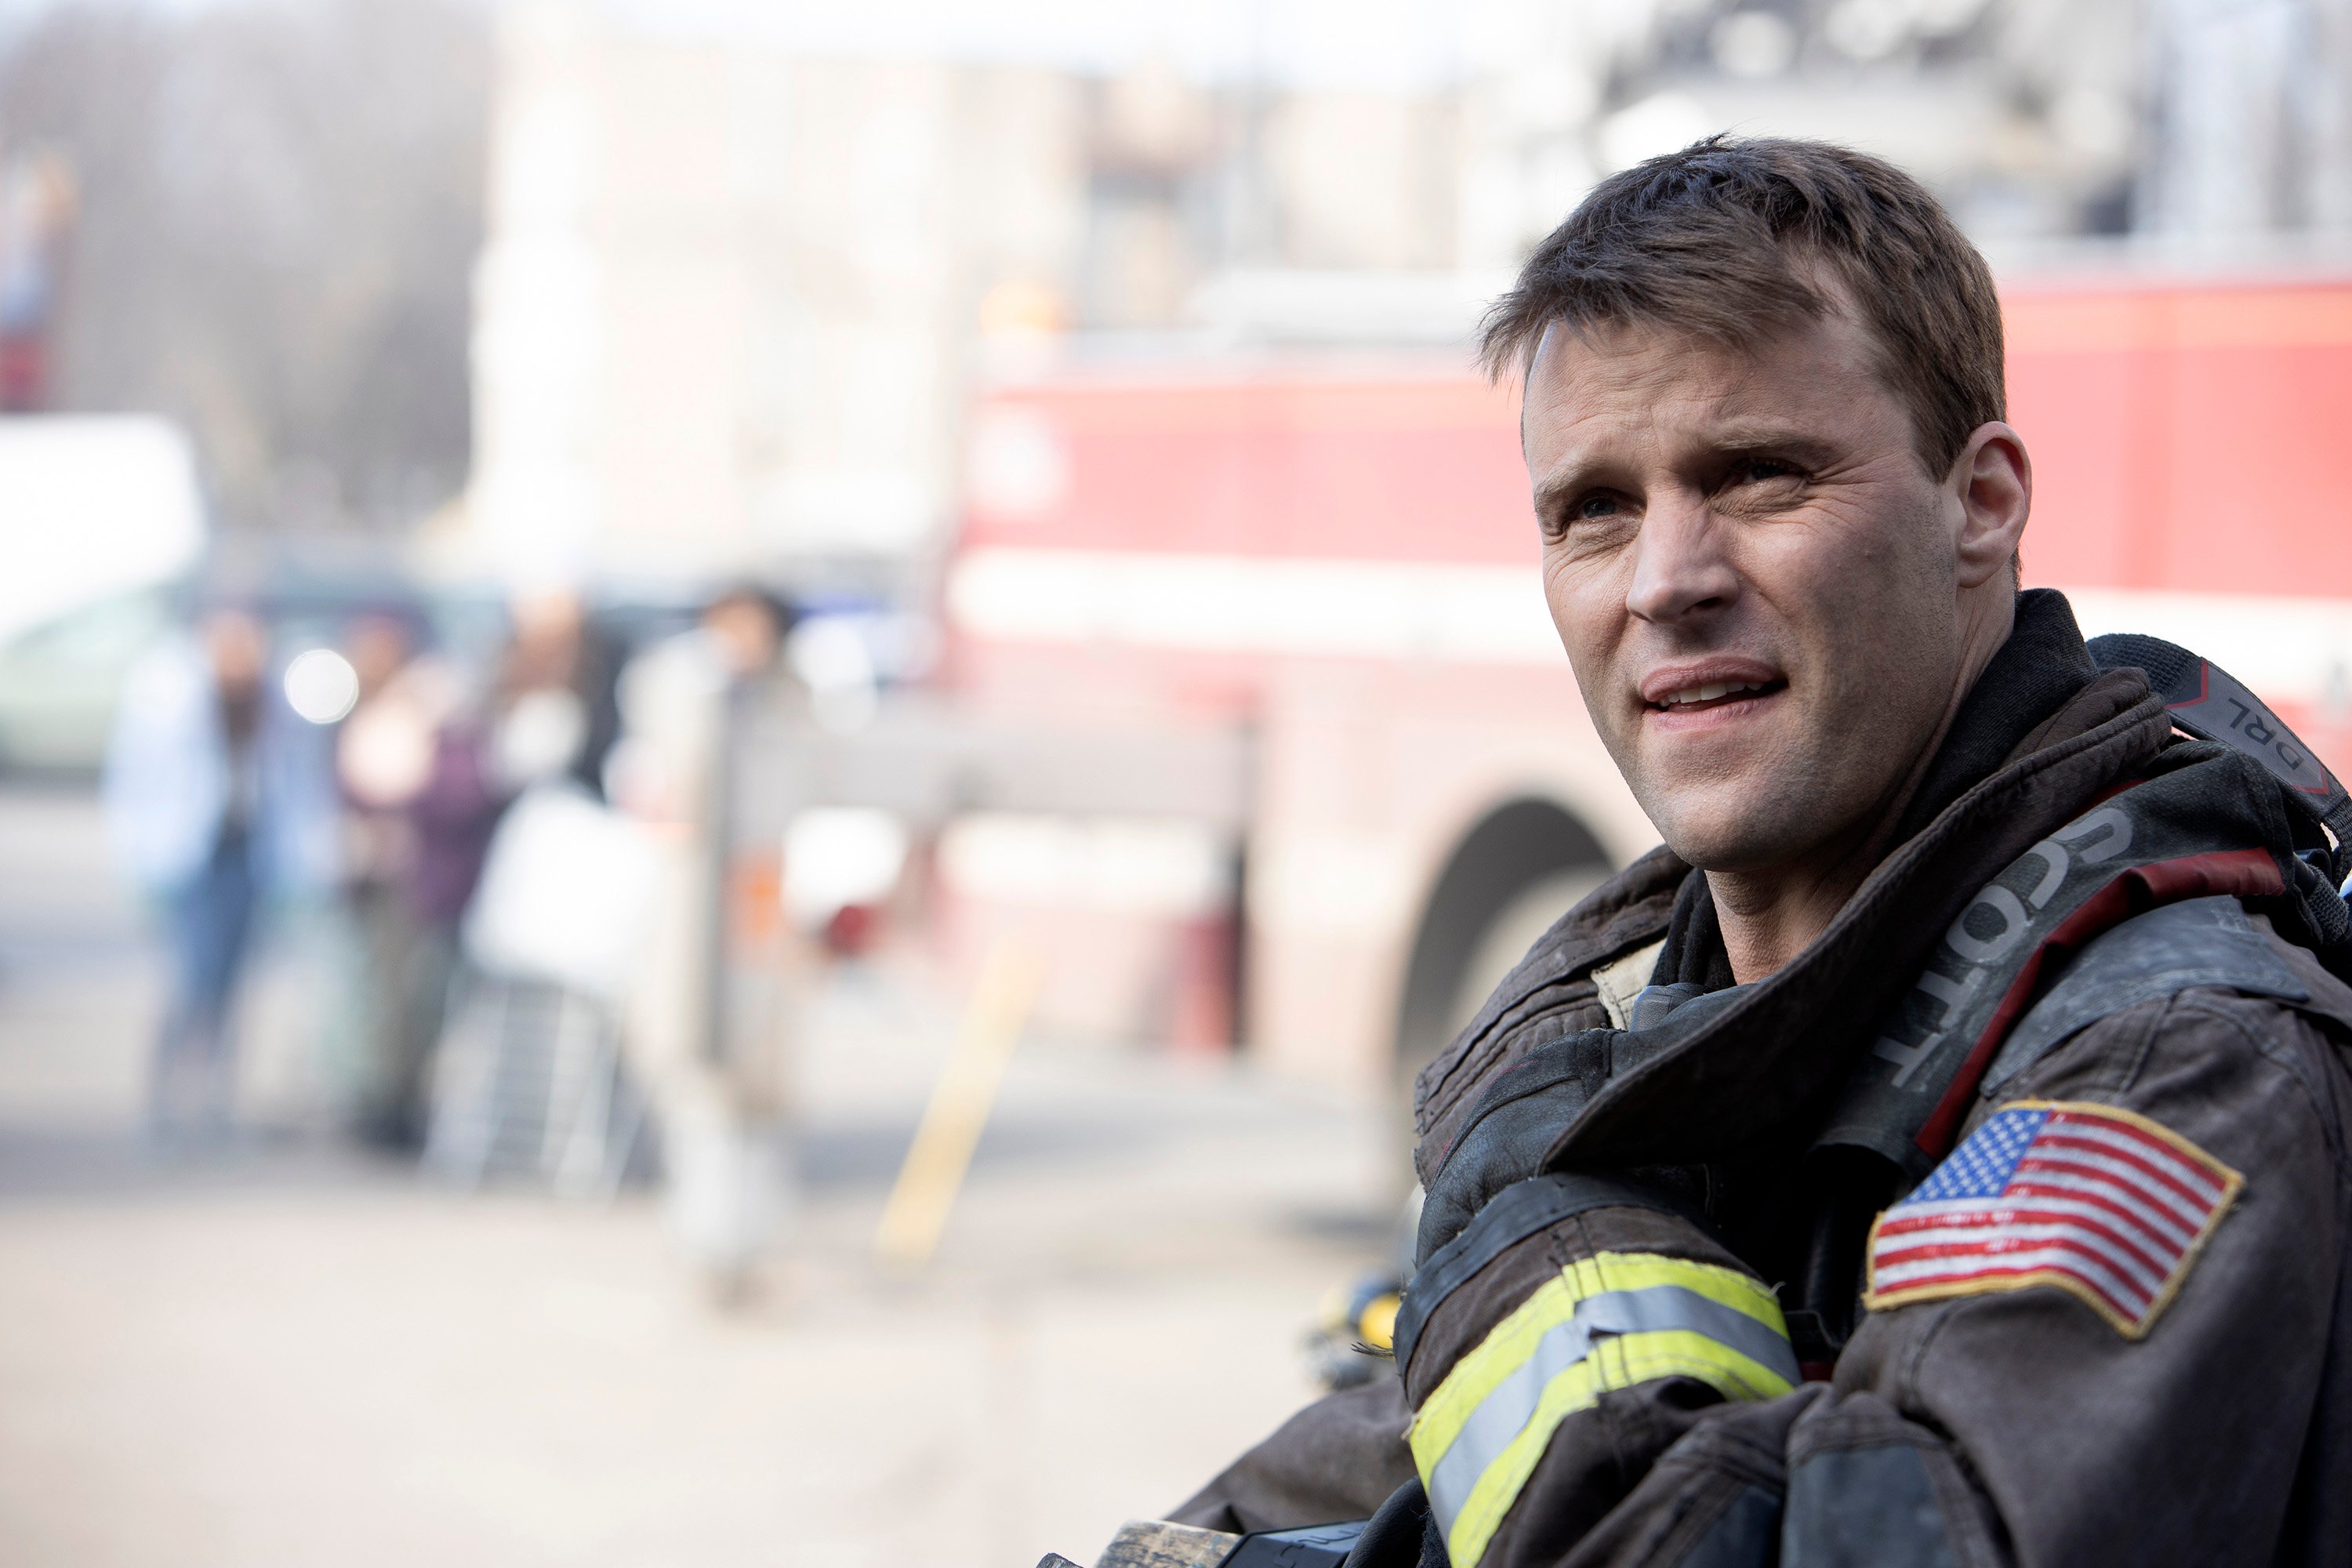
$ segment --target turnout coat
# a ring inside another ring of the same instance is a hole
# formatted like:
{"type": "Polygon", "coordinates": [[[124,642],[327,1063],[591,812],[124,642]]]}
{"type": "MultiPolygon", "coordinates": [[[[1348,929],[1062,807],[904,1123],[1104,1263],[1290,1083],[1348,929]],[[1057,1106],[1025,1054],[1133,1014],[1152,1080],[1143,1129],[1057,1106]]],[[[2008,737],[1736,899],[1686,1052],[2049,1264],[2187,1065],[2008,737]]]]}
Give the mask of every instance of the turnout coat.
{"type": "Polygon", "coordinates": [[[1773,977],[1734,985],[1702,877],[1658,849],[1562,918],[1417,1085],[1418,1165],[1429,1196],[1398,1332],[1398,1376],[1314,1404],[1179,1510],[1179,1521],[1245,1531],[1368,1515],[1402,1488],[1428,1513],[1421,1560],[1472,1564],[1795,1564],[2352,1563],[2352,957],[2336,850],[2274,762],[2175,732],[2179,716],[2140,669],[2095,664],[2058,595],[2021,595],[2016,631],[1970,692],[1883,861],[1818,941],[1773,977]]]}

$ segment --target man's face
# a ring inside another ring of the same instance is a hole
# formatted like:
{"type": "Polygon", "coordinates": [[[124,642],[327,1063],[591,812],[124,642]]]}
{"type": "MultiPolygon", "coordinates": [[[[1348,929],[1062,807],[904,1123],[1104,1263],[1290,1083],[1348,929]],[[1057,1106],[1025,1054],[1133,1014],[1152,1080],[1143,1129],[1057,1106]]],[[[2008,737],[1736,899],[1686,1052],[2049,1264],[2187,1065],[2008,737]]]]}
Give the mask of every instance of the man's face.
{"type": "Polygon", "coordinates": [[[1885,820],[1954,703],[1961,648],[1955,548],[1960,500],[1923,468],[1906,406],[1878,379],[1866,331],[1835,310],[1744,353],[1640,325],[1550,332],[1529,373],[1522,429],[1542,535],[1548,604],[1600,734],[1646,813],[1678,856],[1710,871],[1766,870],[1852,847],[1885,820]]]}

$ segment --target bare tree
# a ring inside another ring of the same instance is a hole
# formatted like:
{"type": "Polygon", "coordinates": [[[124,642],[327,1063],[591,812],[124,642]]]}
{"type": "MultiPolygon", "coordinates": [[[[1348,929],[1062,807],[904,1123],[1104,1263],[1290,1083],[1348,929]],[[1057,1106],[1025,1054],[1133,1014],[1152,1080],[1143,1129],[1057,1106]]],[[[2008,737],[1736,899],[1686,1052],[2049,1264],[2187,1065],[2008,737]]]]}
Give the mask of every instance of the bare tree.
{"type": "Polygon", "coordinates": [[[405,523],[462,484],[467,460],[469,274],[479,242],[489,46],[488,16],[467,0],[243,0],[184,13],[116,4],[44,8],[21,26],[0,26],[0,153],[45,147],[72,166],[81,214],[66,260],[58,337],[57,405],[64,408],[152,410],[183,419],[194,432],[225,518],[235,523],[289,527],[405,523]]]}

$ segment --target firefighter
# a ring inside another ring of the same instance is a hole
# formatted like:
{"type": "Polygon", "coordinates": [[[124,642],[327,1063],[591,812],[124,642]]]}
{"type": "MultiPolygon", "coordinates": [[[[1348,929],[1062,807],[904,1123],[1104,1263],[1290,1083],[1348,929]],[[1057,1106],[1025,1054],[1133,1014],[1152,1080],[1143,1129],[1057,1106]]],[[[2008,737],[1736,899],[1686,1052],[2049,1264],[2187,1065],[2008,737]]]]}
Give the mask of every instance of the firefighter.
{"type": "MultiPolygon", "coordinates": [[[[2083,639],[2063,597],[2017,583],[2032,472],[2004,412],[2001,321],[1988,267],[1918,184],[1878,160],[1812,142],[1714,139],[1606,179],[1536,251],[1486,326],[1488,365],[1525,376],[1523,426],[1549,606],[1596,729],[1664,842],[1559,921],[1417,1085],[1418,1170],[1428,1194],[1395,1339],[1396,1375],[1312,1405],[1182,1506],[1178,1521],[1240,1531],[1381,1514],[1356,1557],[1498,1568],[1532,1564],[2343,1563],[2352,1561],[2352,947],[2342,898],[2352,801],[2266,709],[2217,669],[2152,638],[2083,639]]],[[[2207,497],[2213,549],[2228,548],[2227,495],[2207,497]]]]}

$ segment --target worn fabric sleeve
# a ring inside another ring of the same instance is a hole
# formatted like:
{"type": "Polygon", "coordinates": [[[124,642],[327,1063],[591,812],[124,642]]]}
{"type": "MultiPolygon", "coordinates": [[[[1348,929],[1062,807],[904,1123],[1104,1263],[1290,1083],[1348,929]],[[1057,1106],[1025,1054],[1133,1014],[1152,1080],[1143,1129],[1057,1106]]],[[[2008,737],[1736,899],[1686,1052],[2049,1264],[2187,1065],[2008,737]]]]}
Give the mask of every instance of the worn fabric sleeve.
{"type": "Polygon", "coordinates": [[[2021,1263],[1968,1250],[1966,1194],[2001,1176],[1971,1170],[1924,1247],[1873,1246],[1883,1288],[1829,1385],[1759,1397],[1687,1371],[1601,1394],[1559,1421],[1496,1527],[1471,1544],[1478,1563],[1669,1564],[1697,1568],[1869,1563],[1923,1568],[2030,1568],[2084,1563],[2344,1562],[2352,1556],[2341,1503],[2344,1441],[2327,1427],[2352,1393],[2332,1340],[2343,1309],[2345,1079],[2324,1026],[2267,1000],[2194,991],[2117,1014],[2083,1032],[2013,1082],[1974,1121],[1997,1156],[2011,1122],[2019,1139],[2080,1107],[2081,1147],[2104,1159],[2096,1138],[2147,1126],[2234,1179],[2179,1194],[2176,1246],[2133,1231],[2130,1215],[2097,1214],[2097,1192],[2074,1194],[2128,1251],[2069,1273],[2053,1229],[2005,1232],[2021,1263]],[[2227,1202],[2200,1228],[2197,1205],[2227,1189],[2227,1202]]]}
{"type": "Polygon", "coordinates": [[[1652,1464],[1720,1403],[1769,1401],[1791,1392],[1800,1373],[1772,1291],[1692,1220],[1665,1208],[1626,1203],[1586,1208],[1509,1242],[1442,1298],[1410,1346],[1405,1385],[1415,1410],[1410,1446],[1454,1564],[1552,1563],[1601,1521],[1652,1464]]]}
{"type": "Polygon", "coordinates": [[[1403,1436],[1409,1415],[1398,1380],[1382,1376],[1370,1384],[1329,1394],[1304,1407],[1168,1516],[1173,1521],[1239,1533],[1367,1518],[1414,1472],[1403,1436]]]}

